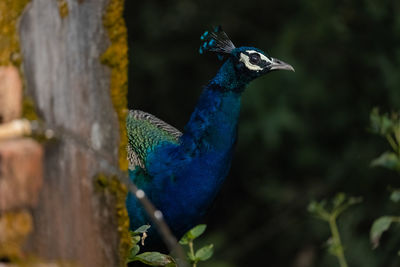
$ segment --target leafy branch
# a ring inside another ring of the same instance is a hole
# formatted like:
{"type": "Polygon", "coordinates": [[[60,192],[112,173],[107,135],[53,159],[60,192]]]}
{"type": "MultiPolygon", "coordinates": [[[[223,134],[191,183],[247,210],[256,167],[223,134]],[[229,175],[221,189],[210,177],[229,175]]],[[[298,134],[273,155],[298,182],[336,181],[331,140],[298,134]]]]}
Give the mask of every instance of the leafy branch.
{"type": "Polygon", "coordinates": [[[392,151],[385,151],[382,155],[375,159],[371,162],[371,166],[380,166],[386,168],[397,171],[400,175],[400,117],[398,112],[394,112],[390,115],[386,114],[380,114],[379,109],[374,107],[370,115],[370,120],[371,124],[370,128],[372,132],[381,136],[385,138],[391,147],[392,151]]]}
{"type": "Polygon", "coordinates": [[[197,267],[197,263],[201,261],[205,261],[209,259],[213,254],[213,244],[208,245],[201,248],[195,252],[194,250],[194,246],[193,241],[198,237],[203,234],[206,228],[206,224],[202,224],[195,227],[189,231],[183,236],[179,242],[179,243],[183,245],[187,245],[189,248],[188,257],[193,267],[197,267]]]}
{"type": "MultiPolygon", "coordinates": [[[[370,115],[371,129],[373,133],[383,136],[387,141],[393,151],[387,151],[371,162],[371,166],[378,166],[393,170],[400,174],[400,114],[394,111],[390,116],[387,114],[380,114],[378,108],[374,108],[370,115]]],[[[370,231],[370,240],[374,249],[379,246],[380,239],[383,233],[388,230],[393,223],[400,223],[400,216],[382,216],[374,221],[370,231]]],[[[394,202],[400,202],[400,189],[393,189],[390,198],[394,202]]],[[[400,256],[400,251],[398,253],[400,256]]]]}
{"type": "Polygon", "coordinates": [[[131,247],[129,255],[126,261],[126,263],[137,261],[139,261],[147,265],[154,266],[162,266],[173,267],[177,266],[175,260],[171,256],[167,255],[157,252],[146,252],[139,254],[140,248],[139,244],[144,245],[145,240],[147,236],[147,231],[150,227],[150,225],[143,225],[134,231],[130,231],[131,237],[131,247]]]}
{"type": "Polygon", "coordinates": [[[327,201],[323,200],[319,202],[313,201],[308,205],[308,211],[314,215],[318,218],[324,221],[328,222],[332,236],[327,240],[328,247],[328,251],[333,255],[337,257],[341,267],[347,267],[348,265],[344,253],[344,248],[340,236],[337,224],[337,220],[340,215],[347,209],[351,206],[359,203],[363,200],[358,197],[348,197],[343,193],[338,193],[333,199],[330,204],[330,209],[327,205],[327,201]]]}
{"type": "MultiPolygon", "coordinates": [[[[129,255],[126,261],[126,263],[138,261],[150,266],[159,266],[174,267],[178,266],[177,262],[174,258],[169,255],[163,254],[159,252],[146,252],[139,254],[140,250],[139,244],[144,245],[147,235],[147,231],[150,227],[150,225],[143,225],[134,231],[130,231],[131,237],[131,247],[129,255]]],[[[201,248],[195,252],[194,247],[194,240],[204,233],[206,225],[202,224],[195,227],[186,233],[181,239],[179,243],[183,245],[187,245],[189,249],[188,254],[187,252],[189,262],[192,264],[192,267],[197,267],[198,262],[208,260],[213,254],[213,246],[212,244],[205,246],[201,248]]]]}

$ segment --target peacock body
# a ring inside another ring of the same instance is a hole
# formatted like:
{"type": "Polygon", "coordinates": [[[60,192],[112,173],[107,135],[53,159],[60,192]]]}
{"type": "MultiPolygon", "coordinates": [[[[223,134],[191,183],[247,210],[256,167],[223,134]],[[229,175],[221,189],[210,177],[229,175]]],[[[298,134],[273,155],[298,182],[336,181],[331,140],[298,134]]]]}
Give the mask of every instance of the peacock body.
{"type": "MultiPolygon", "coordinates": [[[[234,147],[237,137],[237,129],[242,93],[249,82],[271,71],[280,69],[293,70],[291,66],[279,60],[270,57],[259,49],[252,47],[242,47],[236,48],[219,26],[211,32],[205,32],[201,38],[203,42],[200,48],[200,53],[207,51],[217,52],[219,57],[225,61],[215,77],[206,85],[192,114],[189,121],[182,132],[150,114],[137,110],[130,111],[127,119],[129,172],[130,177],[135,184],[144,191],[156,207],[162,211],[165,219],[174,234],[179,238],[202,218],[218,192],[230,168],[234,147]]],[[[130,227],[134,229],[142,225],[151,223],[143,208],[134,195],[129,194],[126,202],[130,220],[130,227]]],[[[159,242],[159,237],[152,226],[147,243],[150,247],[159,242]]]]}

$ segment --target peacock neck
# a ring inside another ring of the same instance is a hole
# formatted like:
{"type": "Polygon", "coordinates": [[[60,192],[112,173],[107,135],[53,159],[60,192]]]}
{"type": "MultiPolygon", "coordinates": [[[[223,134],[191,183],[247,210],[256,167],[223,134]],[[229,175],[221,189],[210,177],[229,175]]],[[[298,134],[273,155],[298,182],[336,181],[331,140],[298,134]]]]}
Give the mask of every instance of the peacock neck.
{"type": "Polygon", "coordinates": [[[242,93],[246,86],[250,81],[251,78],[238,71],[235,67],[235,64],[230,57],[221,67],[218,72],[216,76],[212,79],[207,87],[212,88],[222,91],[230,91],[240,93],[242,93]]]}
{"type": "Polygon", "coordinates": [[[241,101],[241,95],[247,83],[241,79],[240,75],[237,74],[231,61],[229,59],[220,69],[216,76],[212,79],[204,89],[201,95],[197,105],[188,123],[185,127],[184,133],[182,137],[183,143],[186,149],[198,150],[211,149],[223,150],[230,149],[236,139],[236,132],[240,109],[241,101]]]}

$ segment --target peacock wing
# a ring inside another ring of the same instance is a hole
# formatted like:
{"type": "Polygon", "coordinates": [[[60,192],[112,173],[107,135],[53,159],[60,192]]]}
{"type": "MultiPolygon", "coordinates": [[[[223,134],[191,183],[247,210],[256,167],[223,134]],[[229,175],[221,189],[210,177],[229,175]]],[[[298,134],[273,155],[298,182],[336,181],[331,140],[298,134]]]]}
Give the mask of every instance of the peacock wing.
{"type": "Polygon", "coordinates": [[[131,110],[127,116],[126,123],[128,139],[128,145],[127,149],[128,151],[129,169],[133,170],[138,166],[145,170],[145,163],[148,153],[152,151],[159,145],[166,142],[178,144],[179,137],[183,134],[179,130],[150,114],[139,110],[131,110]]]}

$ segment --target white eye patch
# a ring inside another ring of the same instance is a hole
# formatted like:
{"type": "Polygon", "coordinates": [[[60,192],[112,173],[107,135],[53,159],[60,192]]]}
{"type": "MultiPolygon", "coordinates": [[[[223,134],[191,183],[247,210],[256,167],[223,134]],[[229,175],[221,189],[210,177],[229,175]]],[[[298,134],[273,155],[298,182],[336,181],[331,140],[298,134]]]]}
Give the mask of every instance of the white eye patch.
{"type": "MultiPolygon", "coordinates": [[[[243,53],[240,54],[240,58],[239,60],[244,63],[246,67],[250,70],[255,71],[259,71],[263,70],[263,68],[250,62],[250,57],[247,55],[243,53]]],[[[267,57],[261,53],[258,52],[254,50],[247,50],[246,52],[250,54],[256,53],[260,56],[261,60],[272,63],[272,61],[267,57]]]]}

